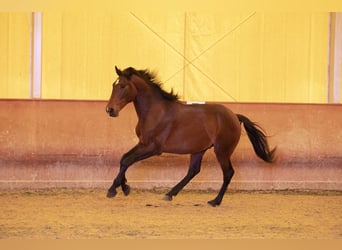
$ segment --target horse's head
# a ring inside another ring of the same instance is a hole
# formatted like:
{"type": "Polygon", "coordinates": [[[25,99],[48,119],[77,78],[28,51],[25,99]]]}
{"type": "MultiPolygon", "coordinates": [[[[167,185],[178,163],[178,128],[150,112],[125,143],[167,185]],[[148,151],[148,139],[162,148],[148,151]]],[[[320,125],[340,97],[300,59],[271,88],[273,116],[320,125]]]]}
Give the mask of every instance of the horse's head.
{"type": "Polygon", "coordinates": [[[131,68],[128,68],[123,71],[122,71],[115,66],[115,69],[118,76],[117,80],[113,83],[112,92],[111,96],[106,107],[106,111],[111,117],[115,117],[118,116],[119,112],[125,105],[134,100],[137,94],[137,90],[135,86],[132,82],[131,80],[131,76],[135,73],[135,69],[131,68]]]}

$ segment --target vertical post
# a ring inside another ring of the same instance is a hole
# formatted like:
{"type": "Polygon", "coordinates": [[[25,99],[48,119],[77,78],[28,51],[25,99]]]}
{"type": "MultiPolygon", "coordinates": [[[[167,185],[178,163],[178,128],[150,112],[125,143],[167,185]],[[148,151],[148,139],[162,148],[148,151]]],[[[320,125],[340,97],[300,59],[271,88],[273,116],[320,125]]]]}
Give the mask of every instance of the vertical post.
{"type": "Polygon", "coordinates": [[[328,103],[341,103],[341,96],[342,64],[342,13],[330,13],[330,31],[329,54],[329,70],[328,91],[328,103]]]}
{"type": "Polygon", "coordinates": [[[42,13],[40,12],[36,12],[32,13],[32,32],[31,65],[31,76],[30,97],[33,98],[37,98],[37,99],[41,98],[41,90],[42,56],[42,13]]]}

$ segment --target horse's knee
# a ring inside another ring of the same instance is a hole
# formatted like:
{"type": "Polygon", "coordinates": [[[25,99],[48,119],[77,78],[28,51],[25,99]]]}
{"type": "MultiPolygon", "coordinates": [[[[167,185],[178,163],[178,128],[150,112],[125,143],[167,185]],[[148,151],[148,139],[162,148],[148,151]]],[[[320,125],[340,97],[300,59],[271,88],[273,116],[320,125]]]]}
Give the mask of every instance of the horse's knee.
{"type": "Polygon", "coordinates": [[[120,163],[120,169],[127,168],[126,166],[128,166],[132,164],[133,164],[133,162],[132,158],[128,156],[126,158],[125,155],[121,158],[120,163]]]}

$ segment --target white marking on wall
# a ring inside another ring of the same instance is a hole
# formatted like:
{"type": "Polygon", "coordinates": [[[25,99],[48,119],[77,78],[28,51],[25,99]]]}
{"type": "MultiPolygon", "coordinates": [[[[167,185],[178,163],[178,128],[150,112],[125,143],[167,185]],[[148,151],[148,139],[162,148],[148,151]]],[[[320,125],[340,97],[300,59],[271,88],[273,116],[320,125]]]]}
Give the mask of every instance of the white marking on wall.
{"type": "Polygon", "coordinates": [[[331,13],[330,20],[331,24],[330,33],[330,46],[329,50],[330,50],[329,72],[328,95],[328,103],[341,103],[341,85],[342,71],[341,73],[342,67],[342,13],[331,13]]]}
{"type": "Polygon", "coordinates": [[[41,98],[41,90],[42,56],[42,13],[40,12],[34,12],[32,16],[32,22],[33,20],[32,27],[33,27],[32,34],[32,40],[31,71],[31,79],[30,94],[31,98],[41,98]]]}
{"type": "Polygon", "coordinates": [[[336,16],[336,23],[335,30],[336,28],[335,41],[335,59],[334,64],[335,62],[334,79],[334,103],[340,103],[341,101],[341,79],[342,59],[342,13],[337,13],[336,16]]]}

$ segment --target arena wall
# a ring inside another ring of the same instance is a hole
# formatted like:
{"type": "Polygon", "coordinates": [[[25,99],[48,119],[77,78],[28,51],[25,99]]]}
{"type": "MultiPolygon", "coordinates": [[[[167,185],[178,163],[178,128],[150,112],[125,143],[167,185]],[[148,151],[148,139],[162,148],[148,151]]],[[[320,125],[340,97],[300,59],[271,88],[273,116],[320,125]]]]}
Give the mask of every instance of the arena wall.
{"type": "MultiPolygon", "coordinates": [[[[117,173],[121,156],[137,143],[135,128],[137,118],[132,104],[128,105],[117,118],[109,118],[105,112],[105,101],[28,100],[17,100],[1,99],[0,104],[0,189],[27,188],[55,188],[59,187],[72,188],[108,188],[117,173]]],[[[233,156],[232,161],[236,171],[230,189],[252,190],[307,189],[342,190],[342,105],[249,103],[221,103],[235,112],[243,114],[263,127],[267,132],[271,146],[277,146],[277,161],[272,164],[265,163],[256,157],[244,130],[239,144],[233,156]]],[[[177,183],[186,173],[189,159],[188,155],[163,154],[137,163],[130,168],[127,173],[128,183],[135,188],[168,188],[177,183]]],[[[222,182],[222,173],[212,150],[209,150],[204,157],[201,171],[186,188],[196,189],[218,189],[222,182]]]]}

